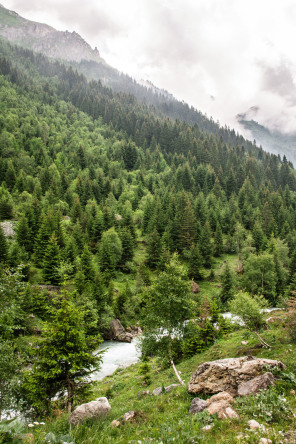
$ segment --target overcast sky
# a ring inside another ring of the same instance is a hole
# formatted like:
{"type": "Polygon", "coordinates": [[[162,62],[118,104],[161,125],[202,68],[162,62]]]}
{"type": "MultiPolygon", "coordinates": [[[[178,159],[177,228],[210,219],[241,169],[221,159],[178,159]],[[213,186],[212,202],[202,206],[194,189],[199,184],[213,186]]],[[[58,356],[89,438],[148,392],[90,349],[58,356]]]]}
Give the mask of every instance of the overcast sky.
{"type": "Polygon", "coordinates": [[[148,79],[156,85],[173,93],[177,98],[185,101],[211,116],[222,124],[234,125],[236,114],[245,112],[251,107],[257,107],[249,114],[262,124],[288,132],[296,132],[296,0],[121,0],[48,0],[0,0],[3,6],[16,11],[25,18],[46,23],[60,30],[76,31],[93,47],[97,46],[103,58],[114,67],[138,79],[148,79]]]}

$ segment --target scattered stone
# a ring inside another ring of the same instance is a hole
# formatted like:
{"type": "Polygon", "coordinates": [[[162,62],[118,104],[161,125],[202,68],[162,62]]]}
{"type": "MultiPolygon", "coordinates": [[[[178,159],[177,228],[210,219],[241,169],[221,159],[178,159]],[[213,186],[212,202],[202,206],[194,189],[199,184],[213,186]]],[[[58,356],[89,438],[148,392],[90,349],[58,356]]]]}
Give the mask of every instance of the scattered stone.
{"type": "Polygon", "coordinates": [[[204,431],[208,431],[212,429],[213,427],[213,425],[211,424],[209,425],[207,425],[201,428],[203,429],[200,430],[204,431]]]}
{"type": "Polygon", "coordinates": [[[111,422],[111,426],[113,427],[117,427],[116,428],[120,426],[121,422],[120,424],[120,421],[116,420],[114,420],[111,422]]]}
{"type": "Polygon", "coordinates": [[[152,395],[157,396],[159,396],[162,392],[162,387],[159,387],[157,388],[152,391],[152,395]]]}
{"type": "Polygon", "coordinates": [[[177,387],[181,384],[172,384],[166,387],[165,388],[165,392],[167,393],[169,392],[176,387],[177,387]]]}
{"type": "Polygon", "coordinates": [[[247,345],[248,343],[248,341],[241,341],[241,345],[247,345]]]}
{"type": "Polygon", "coordinates": [[[214,395],[206,401],[208,407],[211,403],[215,402],[222,401],[222,400],[227,402],[230,404],[234,402],[234,399],[228,392],[224,391],[219,393],[215,395],[214,395]]]}
{"type": "Polygon", "coordinates": [[[144,390],[146,391],[140,391],[137,393],[137,397],[142,397],[148,395],[149,395],[150,391],[149,393],[149,390],[144,390]]]}
{"type": "Polygon", "coordinates": [[[259,444],[272,444],[272,440],[271,440],[267,438],[262,438],[259,440],[259,444]]]}
{"type": "Polygon", "coordinates": [[[135,411],[129,411],[125,413],[123,417],[123,421],[126,422],[133,422],[131,421],[135,420],[136,416],[137,416],[137,412],[135,411]]]}
{"type": "Polygon", "coordinates": [[[260,428],[260,424],[255,420],[249,420],[248,423],[250,429],[258,429],[260,428]]]}
{"type": "Polygon", "coordinates": [[[101,397],[94,401],[78,406],[71,414],[68,420],[71,425],[75,426],[80,423],[89,418],[97,419],[98,417],[105,416],[109,413],[111,407],[106,397],[101,397]]]}
{"type": "Polygon", "coordinates": [[[195,414],[201,412],[207,407],[207,403],[206,401],[199,398],[194,398],[192,401],[189,411],[190,414],[195,414]]]}
{"type": "Polygon", "coordinates": [[[199,293],[200,291],[200,287],[196,282],[192,281],[191,282],[191,292],[195,294],[199,293]]]}
{"type": "Polygon", "coordinates": [[[239,417],[237,413],[230,405],[227,401],[223,400],[215,402],[214,402],[210,404],[207,408],[208,413],[212,415],[213,414],[217,413],[219,418],[220,419],[224,419],[231,418],[229,419],[237,418],[239,417]]]}
{"type": "Polygon", "coordinates": [[[231,394],[236,395],[238,386],[243,382],[248,381],[263,373],[265,366],[276,367],[281,369],[285,368],[284,364],[280,361],[267,359],[258,358],[251,356],[243,356],[245,357],[234,358],[230,358],[202,363],[193,374],[188,385],[188,391],[191,393],[206,393],[213,394],[225,391],[229,392],[231,394]]]}
{"type": "Polygon", "coordinates": [[[238,387],[237,392],[239,396],[246,396],[252,394],[257,393],[261,390],[266,390],[269,386],[274,385],[275,378],[273,374],[269,372],[267,372],[262,375],[257,376],[257,377],[245,382],[241,383],[238,387]]]}

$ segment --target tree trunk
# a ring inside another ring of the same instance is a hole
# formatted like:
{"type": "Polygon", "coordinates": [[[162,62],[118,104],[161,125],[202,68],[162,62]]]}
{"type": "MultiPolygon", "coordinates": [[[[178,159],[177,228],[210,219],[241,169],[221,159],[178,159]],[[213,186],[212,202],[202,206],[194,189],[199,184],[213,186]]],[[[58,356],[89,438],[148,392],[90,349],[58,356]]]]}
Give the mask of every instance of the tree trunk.
{"type": "Polygon", "coordinates": [[[73,399],[72,386],[71,381],[68,373],[67,375],[67,389],[68,393],[67,402],[67,409],[68,413],[71,413],[72,409],[72,397],[73,399]]]}
{"type": "Polygon", "coordinates": [[[258,332],[254,331],[256,332],[254,332],[257,337],[258,338],[260,342],[264,347],[271,348],[271,346],[265,342],[261,336],[260,336],[258,332]]]}
{"type": "Polygon", "coordinates": [[[170,358],[170,362],[174,371],[175,374],[180,384],[184,386],[185,385],[180,376],[176,368],[172,358],[170,358]]]}

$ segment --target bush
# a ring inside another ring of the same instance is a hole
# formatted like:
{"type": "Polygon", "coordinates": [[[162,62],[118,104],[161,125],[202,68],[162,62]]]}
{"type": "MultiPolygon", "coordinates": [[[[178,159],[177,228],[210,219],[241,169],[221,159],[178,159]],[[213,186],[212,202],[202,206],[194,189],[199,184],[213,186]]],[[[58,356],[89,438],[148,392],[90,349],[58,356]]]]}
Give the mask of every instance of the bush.
{"type": "Polygon", "coordinates": [[[240,317],[245,324],[248,329],[257,331],[262,327],[264,323],[263,319],[264,315],[263,309],[267,307],[268,303],[263,296],[251,296],[250,294],[241,291],[236,295],[230,303],[230,309],[231,313],[240,317]]]}
{"type": "Polygon", "coordinates": [[[273,388],[266,391],[262,391],[255,395],[237,399],[235,408],[239,414],[243,414],[249,417],[247,418],[253,417],[259,420],[264,421],[270,423],[275,422],[279,423],[290,418],[293,414],[289,405],[285,397],[277,392],[276,388],[273,388]]]}

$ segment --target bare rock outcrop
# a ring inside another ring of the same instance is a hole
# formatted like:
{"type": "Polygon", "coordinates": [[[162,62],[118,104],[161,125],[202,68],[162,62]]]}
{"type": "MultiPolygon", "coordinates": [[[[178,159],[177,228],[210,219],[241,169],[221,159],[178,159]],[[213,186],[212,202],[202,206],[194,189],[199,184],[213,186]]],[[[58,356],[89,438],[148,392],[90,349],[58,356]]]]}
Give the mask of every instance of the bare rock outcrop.
{"type": "Polygon", "coordinates": [[[188,391],[191,393],[198,393],[213,394],[226,391],[232,395],[237,395],[238,386],[244,382],[249,381],[264,373],[265,366],[285,368],[284,364],[280,361],[274,360],[257,358],[252,356],[243,356],[245,357],[223,359],[215,361],[206,362],[200,365],[191,377],[188,387],[188,391]]]}
{"type": "Polygon", "coordinates": [[[142,331],[140,327],[136,326],[132,326],[127,328],[127,330],[123,327],[119,319],[113,319],[111,322],[108,337],[108,339],[115,340],[121,342],[126,342],[130,343],[134,337],[140,334],[142,334],[142,331]]]}
{"type": "Polygon", "coordinates": [[[71,414],[68,420],[71,425],[75,426],[80,423],[89,418],[96,419],[100,417],[105,416],[109,413],[111,407],[106,397],[101,397],[94,401],[78,406],[71,414]]]}

